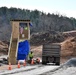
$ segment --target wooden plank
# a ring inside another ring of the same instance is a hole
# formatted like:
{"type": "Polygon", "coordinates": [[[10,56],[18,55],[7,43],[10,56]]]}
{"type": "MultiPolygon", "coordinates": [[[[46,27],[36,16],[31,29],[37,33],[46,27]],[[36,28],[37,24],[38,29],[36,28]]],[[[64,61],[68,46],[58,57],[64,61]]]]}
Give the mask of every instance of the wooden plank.
{"type": "Polygon", "coordinates": [[[9,53],[9,57],[8,61],[12,64],[14,64],[12,65],[16,64],[16,58],[17,50],[18,38],[16,39],[12,38],[11,41],[12,39],[11,44],[11,45],[9,53]]]}
{"type": "Polygon", "coordinates": [[[17,62],[16,57],[13,57],[9,58],[8,64],[9,62],[13,65],[15,65],[17,62]]]}
{"type": "Polygon", "coordinates": [[[12,40],[14,38],[18,38],[19,34],[19,22],[13,22],[12,25],[13,23],[12,28],[12,40]]]}

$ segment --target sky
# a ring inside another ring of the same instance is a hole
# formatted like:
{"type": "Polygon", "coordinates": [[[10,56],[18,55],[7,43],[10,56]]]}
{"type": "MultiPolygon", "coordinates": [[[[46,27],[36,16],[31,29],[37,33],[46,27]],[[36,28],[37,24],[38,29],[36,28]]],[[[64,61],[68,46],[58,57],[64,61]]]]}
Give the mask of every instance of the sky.
{"type": "Polygon", "coordinates": [[[64,15],[62,16],[72,17],[76,18],[76,0],[0,0],[0,7],[7,6],[5,7],[11,8],[9,7],[14,7],[24,9],[34,10],[37,9],[37,10],[42,11],[45,13],[52,13],[59,14],[64,15]]]}

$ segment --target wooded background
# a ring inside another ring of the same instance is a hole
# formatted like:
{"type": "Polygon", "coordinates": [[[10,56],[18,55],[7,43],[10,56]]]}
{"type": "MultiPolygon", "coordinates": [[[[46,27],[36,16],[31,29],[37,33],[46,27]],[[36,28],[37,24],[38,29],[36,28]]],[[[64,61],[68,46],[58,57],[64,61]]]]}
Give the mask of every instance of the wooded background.
{"type": "Polygon", "coordinates": [[[40,32],[53,31],[57,31],[61,32],[75,30],[76,28],[76,19],[72,17],[69,18],[65,16],[61,15],[57,13],[53,13],[51,14],[49,13],[47,14],[41,11],[35,10],[31,10],[25,9],[15,8],[11,7],[11,8],[4,7],[0,7],[0,40],[2,40],[7,41],[5,40],[9,41],[10,39],[11,33],[11,29],[10,20],[15,19],[30,19],[33,25],[31,28],[31,34],[34,33],[40,32]]]}

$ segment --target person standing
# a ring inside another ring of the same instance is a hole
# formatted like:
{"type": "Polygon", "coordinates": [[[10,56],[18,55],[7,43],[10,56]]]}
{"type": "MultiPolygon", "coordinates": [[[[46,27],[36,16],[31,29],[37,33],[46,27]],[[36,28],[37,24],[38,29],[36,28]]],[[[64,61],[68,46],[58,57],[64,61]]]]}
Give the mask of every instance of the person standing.
{"type": "Polygon", "coordinates": [[[29,54],[30,64],[32,60],[34,55],[33,54],[32,50],[29,54]]]}

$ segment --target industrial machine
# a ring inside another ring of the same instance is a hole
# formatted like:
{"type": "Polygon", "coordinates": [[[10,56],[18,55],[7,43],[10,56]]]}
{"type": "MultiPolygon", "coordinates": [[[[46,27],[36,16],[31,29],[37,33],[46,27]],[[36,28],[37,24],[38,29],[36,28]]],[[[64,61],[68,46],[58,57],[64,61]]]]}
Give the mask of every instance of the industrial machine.
{"type": "Polygon", "coordinates": [[[61,48],[60,44],[54,43],[50,43],[52,44],[45,44],[43,45],[42,54],[42,64],[53,63],[55,63],[55,65],[60,65],[60,54],[61,48]]]}

